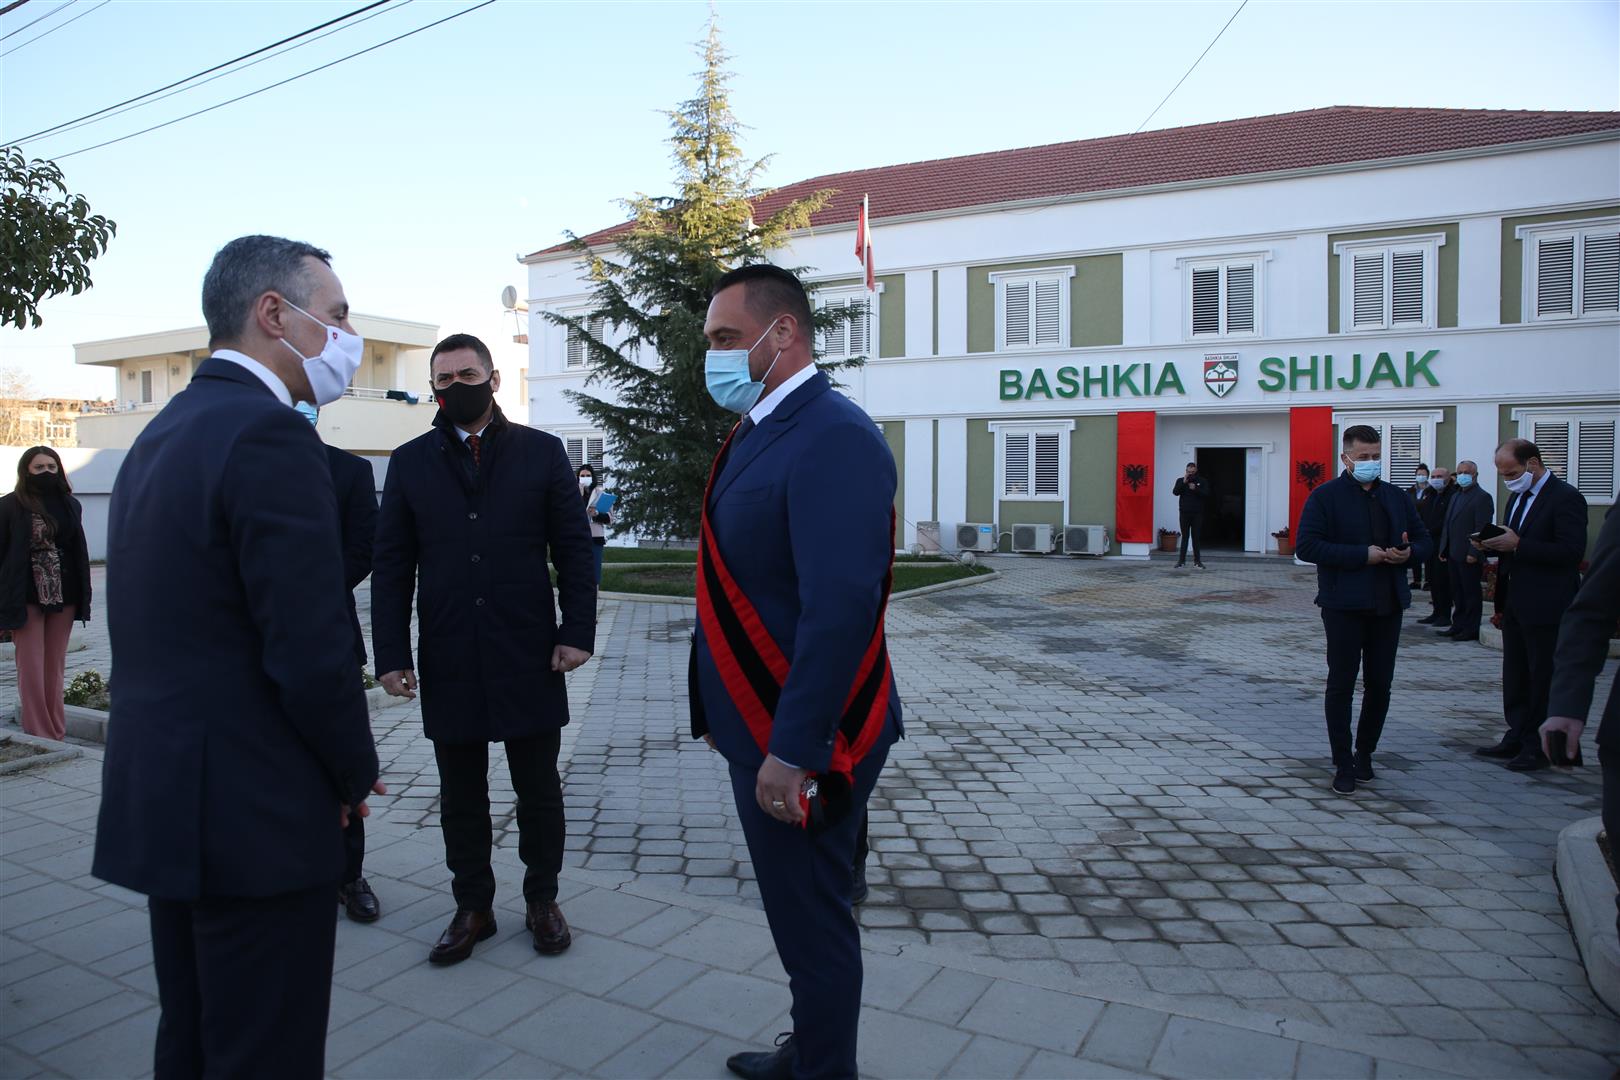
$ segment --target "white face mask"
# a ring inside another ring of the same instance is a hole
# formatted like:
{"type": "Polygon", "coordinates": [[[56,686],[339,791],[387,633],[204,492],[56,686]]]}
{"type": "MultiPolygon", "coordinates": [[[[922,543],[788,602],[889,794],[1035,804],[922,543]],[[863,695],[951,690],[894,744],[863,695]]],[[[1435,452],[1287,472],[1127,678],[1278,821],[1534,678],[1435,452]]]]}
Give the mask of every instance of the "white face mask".
{"type": "Polygon", "coordinates": [[[1535,477],[1527,470],[1514,479],[1503,481],[1504,485],[1511,493],[1522,494],[1530,490],[1534,483],[1535,477]]]}
{"type": "Polygon", "coordinates": [[[330,326],[287,300],[288,307],[323,326],[327,333],[322,351],[316,356],[306,357],[283,338],[281,342],[303,361],[304,370],[315,396],[315,406],[325,406],[340,399],[361,364],[364,343],[362,338],[335,326],[330,326]]]}

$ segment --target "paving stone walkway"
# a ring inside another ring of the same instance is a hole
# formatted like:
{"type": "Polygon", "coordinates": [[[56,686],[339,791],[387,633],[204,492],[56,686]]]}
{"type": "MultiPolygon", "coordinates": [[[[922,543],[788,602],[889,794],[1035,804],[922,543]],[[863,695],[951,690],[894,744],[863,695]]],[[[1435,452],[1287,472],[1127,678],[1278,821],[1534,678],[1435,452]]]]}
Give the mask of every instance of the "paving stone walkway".
{"type": "MultiPolygon", "coordinates": [[[[1215,562],[1203,573],[1156,565],[999,559],[999,580],[895,604],[889,626],[910,737],[895,750],[872,808],[873,898],[860,915],[873,955],[986,980],[961,1013],[928,1012],[924,984],[866,999],[893,1022],[945,1024],[959,1040],[926,1028],[915,1059],[873,1057],[862,1066],[873,1075],[1105,1075],[1109,1066],[1147,1075],[1503,1075],[1608,1076],[1620,1062],[1620,1022],[1589,993],[1550,872],[1557,830],[1597,811],[1597,773],[1513,775],[1468,753],[1497,734],[1500,654],[1408,628],[1376,783],[1351,801],[1331,795],[1321,711],[1322,648],[1310,570],[1272,561],[1215,562]],[[1044,1046],[1039,1008],[1007,1005],[1004,1028],[974,1027],[972,1013],[1033,992],[1062,995],[1081,1041],[1044,1046]],[[1029,1051],[1022,1057],[984,1057],[987,1038],[1029,1051]],[[1291,1040],[1291,1050],[1230,1035],[1233,1031],[1291,1040]],[[1368,1059],[1318,1058],[1329,1051],[1360,1052],[1368,1059]]],[[[597,657],[571,680],[576,719],[563,741],[570,823],[569,878],[589,909],[603,896],[633,896],[662,907],[647,917],[759,927],[756,891],[719,759],[685,737],[685,664],[689,606],[604,602],[597,657]]],[[[344,927],[339,944],[392,931],[399,967],[376,982],[413,977],[426,995],[436,990],[419,956],[447,916],[432,755],[414,705],[381,711],[373,721],[394,798],[379,800],[369,872],[389,912],[380,928],[344,927]]],[[[531,954],[502,967],[584,1000],[620,1004],[609,988],[572,984],[531,954]]],[[[511,787],[498,756],[491,776],[507,882],[516,863],[511,787]]],[[[565,1072],[653,1076],[678,1062],[631,1072],[554,1053],[534,1055],[565,1072]]],[[[594,925],[572,899],[570,917],[605,941],[661,953],[667,946],[594,925]]],[[[398,1007],[448,1022],[425,1003],[388,999],[361,1017],[333,1009],[338,1030],[398,1007]]],[[[759,1036],[654,1011],[653,1025],[691,1023],[708,1040],[759,1036]]],[[[862,1045],[869,1056],[910,1045],[868,1023],[862,1045]]],[[[94,623],[69,668],[106,664],[94,623]]],[[[64,883],[99,896],[94,881],[46,873],[18,894],[64,883]]],[[[733,969],[711,957],[679,955],[710,977],[733,969]]],[[[0,900],[0,923],[13,950],[12,905],[0,900]]],[[[9,874],[15,861],[9,810],[3,849],[9,874]]],[[[31,1051],[0,1026],[7,1052],[31,1051]]],[[[377,996],[339,972],[345,991],[377,996]]],[[[759,977],[755,956],[734,974],[759,977]]],[[[37,824],[74,829],[46,814],[37,824]]],[[[77,776],[87,763],[50,770],[77,776]]]]}

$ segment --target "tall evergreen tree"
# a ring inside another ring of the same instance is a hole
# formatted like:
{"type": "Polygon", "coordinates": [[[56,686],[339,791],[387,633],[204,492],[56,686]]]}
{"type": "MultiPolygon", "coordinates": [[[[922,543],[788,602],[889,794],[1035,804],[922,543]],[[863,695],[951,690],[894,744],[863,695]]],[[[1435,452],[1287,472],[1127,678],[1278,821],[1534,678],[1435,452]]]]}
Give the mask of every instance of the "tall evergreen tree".
{"type": "MultiPolygon", "coordinates": [[[[605,383],[613,389],[612,399],[572,390],[566,394],[604,433],[614,461],[612,485],[624,498],[616,509],[616,527],[650,538],[691,539],[697,536],[704,487],[713,458],[736,416],[719,408],[707,393],[704,374],[705,341],[702,331],[712,287],[732,267],[769,260],[834,192],[821,191],[787,205],[762,223],[754,221],[753,205],[768,192],[757,185],[768,158],[748,161],[738,142],[741,127],[729,105],[727,61],[715,22],[711,19],[696,96],[668,112],[678,193],[621,200],[631,219],[627,230],[613,237],[610,251],[594,250],[571,232],[570,239],[593,286],[591,309],[575,318],[547,312],[546,319],[565,328],[583,347],[591,371],[586,388],[605,383]],[[587,330],[597,319],[622,331],[614,345],[595,340],[587,330]]],[[[862,304],[817,312],[817,329],[830,329],[863,312],[862,304]]],[[[822,366],[830,370],[863,363],[856,358],[822,366]]]]}

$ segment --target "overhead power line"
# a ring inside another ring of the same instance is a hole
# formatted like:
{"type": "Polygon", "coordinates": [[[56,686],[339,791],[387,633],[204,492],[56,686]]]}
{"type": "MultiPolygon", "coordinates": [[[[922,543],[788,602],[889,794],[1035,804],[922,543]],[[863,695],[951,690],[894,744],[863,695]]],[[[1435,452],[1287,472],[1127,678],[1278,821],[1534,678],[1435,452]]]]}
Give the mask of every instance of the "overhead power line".
{"type": "Polygon", "coordinates": [[[347,20],[390,2],[390,0],[376,0],[360,8],[257,49],[231,60],[217,64],[187,77],[80,117],[54,125],[18,139],[7,141],[11,145],[17,145],[50,134],[162,93],[259,55],[347,20]]]}
{"type": "Polygon", "coordinates": [[[4,52],[0,52],[0,59],[42,39],[105,6],[111,0],[101,0],[96,5],[42,32],[34,37],[19,43],[4,52]]]}
{"type": "Polygon", "coordinates": [[[1132,134],[1141,132],[1186,80],[1197,66],[1224,34],[1227,29],[1246,6],[1249,0],[1243,0],[1227,21],[1188,69],[1148,116],[1135,130],[1132,134]]]}
{"type": "MultiPolygon", "coordinates": [[[[19,27],[0,36],[0,41],[6,40],[13,36],[26,30],[76,2],[78,0],[68,0],[42,15],[19,27]]],[[[19,4],[14,4],[7,7],[5,11],[11,10],[27,0],[20,0],[19,4]]]]}
{"type": "Polygon", "coordinates": [[[290,77],[208,107],[138,131],[60,155],[55,156],[54,160],[59,161],[134,138],[219,109],[293,82],[454,20],[493,4],[497,0],[482,0],[482,2],[435,21],[290,77]]]}
{"type": "Polygon", "coordinates": [[[29,0],[15,0],[0,8],[0,16],[7,14],[29,2],[29,0]]]}

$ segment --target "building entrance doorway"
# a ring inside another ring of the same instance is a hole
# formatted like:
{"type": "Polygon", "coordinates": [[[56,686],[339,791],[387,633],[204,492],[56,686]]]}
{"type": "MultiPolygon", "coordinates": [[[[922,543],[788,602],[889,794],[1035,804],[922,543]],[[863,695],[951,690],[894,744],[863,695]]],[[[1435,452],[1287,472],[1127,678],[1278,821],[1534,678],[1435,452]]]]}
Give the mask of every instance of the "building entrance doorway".
{"type": "Polygon", "coordinates": [[[1206,550],[1240,550],[1246,550],[1247,499],[1247,449],[1240,447],[1201,448],[1197,449],[1195,457],[1200,474],[1209,484],[1212,495],[1206,500],[1203,524],[1202,547],[1206,550]]]}

